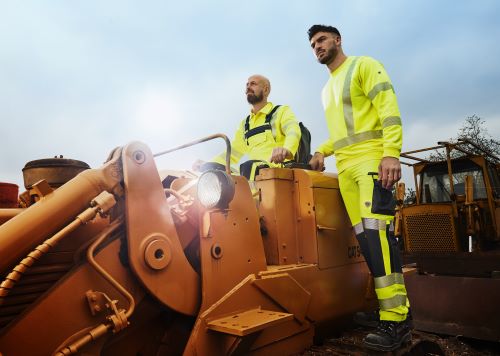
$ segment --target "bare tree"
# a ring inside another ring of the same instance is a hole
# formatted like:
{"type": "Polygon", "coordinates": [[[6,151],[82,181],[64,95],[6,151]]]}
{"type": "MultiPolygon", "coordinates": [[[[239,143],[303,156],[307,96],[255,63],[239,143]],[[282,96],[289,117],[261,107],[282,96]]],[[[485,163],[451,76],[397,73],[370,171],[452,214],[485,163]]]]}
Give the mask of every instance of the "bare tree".
{"type": "Polygon", "coordinates": [[[416,192],[412,187],[408,188],[403,201],[403,205],[405,206],[410,205],[416,203],[416,192]]]}
{"type": "MultiPolygon", "coordinates": [[[[456,142],[460,139],[465,139],[473,143],[489,154],[499,157],[500,155],[500,141],[489,135],[485,126],[485,121],[475,114],[474,115],[467,117],[455,138],[450,138],[450,141],[456,142]]],[[[432,161],[440,161],[446,159],[445,153],[441,151],[435,151],[429,155],[428,159],[432,161]]],[[[472,145],[465,144],[463,148],[472,153],[480,155],[485,154],[482,152],[472,145]]],[[[451,153],[451,158],[457,158],[465,155],[461,152],[454,149],[451,153]]]]}

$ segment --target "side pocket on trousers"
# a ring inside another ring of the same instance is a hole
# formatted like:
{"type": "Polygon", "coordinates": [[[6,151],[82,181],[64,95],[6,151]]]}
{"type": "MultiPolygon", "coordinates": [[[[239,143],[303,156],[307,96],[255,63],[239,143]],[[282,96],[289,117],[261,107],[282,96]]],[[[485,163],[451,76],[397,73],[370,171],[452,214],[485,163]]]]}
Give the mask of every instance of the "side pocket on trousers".
{"type": "Polygon", "coordinates": [[[371,212],[375,214],[389,215],[391,216],[395,214],[395,209],[396,203],[395,199],[391,190],[385,189],[377,179],[374,179],[374,185],[372,197],[372,205],[371,212]]]}

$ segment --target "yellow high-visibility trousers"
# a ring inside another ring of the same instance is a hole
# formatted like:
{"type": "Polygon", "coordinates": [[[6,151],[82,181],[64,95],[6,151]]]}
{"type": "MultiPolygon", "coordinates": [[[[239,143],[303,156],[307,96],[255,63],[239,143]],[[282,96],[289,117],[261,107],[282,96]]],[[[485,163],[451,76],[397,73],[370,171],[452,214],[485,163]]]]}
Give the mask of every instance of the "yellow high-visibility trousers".
{"type": "MultiPolygon", "coordinates": [[[[341,194],[362,252],[374,279],[375,290],[379,303],[381,320],[402,321],[406,319],[409,304],[403,278],[401,262],[397,241],[394,236],[393,223],[394,216],[381,214],[372,211],[373,204],[378,205],[374,198],[374,177],[368,173],[377,173],[380,160],[369,160],[343,170],[338,177],[341,194]]],[[[384,194],[391,194],[385,190],[384,194]]]]}

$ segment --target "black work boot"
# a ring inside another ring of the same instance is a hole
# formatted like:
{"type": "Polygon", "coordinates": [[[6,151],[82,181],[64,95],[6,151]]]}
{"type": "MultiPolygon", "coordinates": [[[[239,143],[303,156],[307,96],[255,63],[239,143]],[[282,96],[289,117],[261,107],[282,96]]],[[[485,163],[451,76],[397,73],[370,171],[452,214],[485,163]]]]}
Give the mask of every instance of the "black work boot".
{"type": "Polygon", "coordinates": [[[392,351],[397,349],[407,342],[411,341],[411,329],[408,324],[407,320],[400,322],[381,320],[377,328],[373,333],[369,333],[364,339],[363,342],[366,347],[373,350],[382,351],[392,351]]]}
{"type": "Polygon", "coordinates": [[[380,320],[379,310],[377,308],[377,310],[366,312],[358,312],[354,314],[353,320],[356,324],[367,327],[371,327],[376,328],[380,320]]]}

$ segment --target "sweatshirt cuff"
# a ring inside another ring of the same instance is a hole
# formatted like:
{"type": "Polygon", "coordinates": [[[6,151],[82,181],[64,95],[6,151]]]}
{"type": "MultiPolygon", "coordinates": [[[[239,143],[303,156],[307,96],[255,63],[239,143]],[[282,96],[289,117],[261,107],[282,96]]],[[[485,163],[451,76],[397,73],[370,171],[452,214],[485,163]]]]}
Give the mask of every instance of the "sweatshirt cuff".
{"type": "Polygon", "coordinates": [[[383,153],[383,157],[393,157],[399,159],[400,157],[400,150],[395,148],[393,148],[385,147],[383,153]]]}

